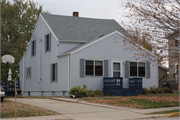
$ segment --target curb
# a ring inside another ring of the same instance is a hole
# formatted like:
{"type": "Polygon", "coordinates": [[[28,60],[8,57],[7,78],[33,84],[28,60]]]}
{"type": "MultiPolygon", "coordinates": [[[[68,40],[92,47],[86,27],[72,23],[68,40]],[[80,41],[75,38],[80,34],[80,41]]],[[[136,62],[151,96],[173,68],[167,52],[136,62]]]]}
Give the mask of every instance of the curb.
{"type": "Polygon", "coordinates": [[[179,117],[180,116],[180,112],[175,112],[170,114],[169,114],[164,117],[179,117]]]}
{"type": "Polygon", "coordinates": [[[51,100],[55,100],[68,102],[78,102],[79,100],[80,99],[75,99],[63,98],[50,98],[51,100]]]}

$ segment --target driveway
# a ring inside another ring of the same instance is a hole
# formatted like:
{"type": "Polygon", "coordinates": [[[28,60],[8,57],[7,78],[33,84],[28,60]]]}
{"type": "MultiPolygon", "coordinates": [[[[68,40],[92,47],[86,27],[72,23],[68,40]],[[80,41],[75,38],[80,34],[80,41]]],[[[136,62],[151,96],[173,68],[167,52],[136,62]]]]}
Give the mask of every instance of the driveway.
{"type": "MultiPolygon", "coordinates": [[[[55,100],[47,99],[42,99],[22,98],[18,98],[17,101],[18,102],[35,106],[46,109],[58,112],[58,113],[62,113],[62,115],[57,115],[53,117],[54,116],[52,116],[46,119],[49,120],[58,120],[65,119],[84,120],[124,120],[137,119],[150,117],[165,116],[163,115],[146,115],[142,114],[145,113],[144,110],[139,110],[131,108],[116,107],[98,106],[91,104],[84,104],[76,102],[67,102],[55,100]]],[[[34,120],[36,119],[36,116],[30,119],[32,120],[34,118],[34,120]]],[[[28,120],[28,118],[24,119],[18,119],[21,120],[28,120]]],[[[38,120],[41,117],[37,118],[38,120]]],[[[12,99],[11,99],[11,100],[15,101],[12,99]]]]}

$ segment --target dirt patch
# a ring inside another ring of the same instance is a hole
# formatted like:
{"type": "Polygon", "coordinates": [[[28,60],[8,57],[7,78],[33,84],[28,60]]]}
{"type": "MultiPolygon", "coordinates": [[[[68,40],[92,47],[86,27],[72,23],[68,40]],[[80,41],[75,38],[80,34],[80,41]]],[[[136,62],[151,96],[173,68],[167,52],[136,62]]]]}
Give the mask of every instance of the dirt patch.
{"type": "MultiPolygon", "coordinates": [[[[59,115],[61,114],[53,111],[48,110],[33,106],[25,104],[19,103],[17,103],[17,117],[25,117],[40,116],[55,115],[59,115]]],[[[1,118],[14,118],[15,116],[15,102],[9,101],[10,100],[5,100],[5,101],[1,103],[1,118]]]]}

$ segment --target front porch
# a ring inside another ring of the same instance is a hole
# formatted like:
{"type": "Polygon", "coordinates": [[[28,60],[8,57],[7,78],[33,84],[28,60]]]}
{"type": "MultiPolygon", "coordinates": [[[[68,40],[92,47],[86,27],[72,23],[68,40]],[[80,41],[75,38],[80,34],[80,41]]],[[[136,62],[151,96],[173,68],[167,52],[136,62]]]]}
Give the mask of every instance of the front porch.
{"type": "Polygon", "coordinates": [[[103,78],[104,87],[103,90],[104,94],[108,94],[108,92],[111,93],[116,96],[137,96],[139,94],[143,94],[143,90],[142,85],[143,81],[142,78],[129,78],[129,88],[123,88],[123,77],[111,77],[107,78],[103,78]]]}

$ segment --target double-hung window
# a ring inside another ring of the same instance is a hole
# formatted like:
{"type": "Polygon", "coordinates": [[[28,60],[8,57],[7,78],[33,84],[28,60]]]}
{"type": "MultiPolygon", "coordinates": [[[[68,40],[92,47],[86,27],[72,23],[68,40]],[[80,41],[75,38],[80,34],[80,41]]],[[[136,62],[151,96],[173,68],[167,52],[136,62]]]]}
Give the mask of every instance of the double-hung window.
{"type": "Polygon", "coordinates": [[[103,61],[95,61],[95,76],[103,76],[103,61]]]}
{"type": "Polygon", "coordinates": [[[49,51],[49,34],[47,34],[46,37],[46,51],[49,51]]]}
{"type": "Polygon", "coordinates": [[[51,49],[51,33],[50,33],[46,35],[45,36],[45,52],[48,52],[49,51],[50,53],[51,49]]]}
{"type": "Polygon", "coordinates": [[[86,71],[85,69],[86,75],[93,76],[103,76],[103,61],[95,60],[86,60],[85,64],[86,63],[85,67],[86,65],[86,71]]]}
{"type": "Polygon", "coordinates": [[[27,67],[29,68],[26,68],[26,78],[31,78],[31,67],[27,67]]]}
{"type": "Polygon", "coordinates": [[[52,64],[51,65],[51,69],[50,67],[51,71],[50,69],[51,73],[50,72],[51,79],[50,77],[52,83],[53,82],[57,82],[58,80],[58,63],[54,63],[52,64]]]}
{"type": "Polygon", "coordinates": [[[36,40],[33,40],[31,43],[31,50],[32,48],[31,52],[31,56],[35,56],[36,54],[36,40]]]}
{"type": "Polygon", "coordinates": [[[145,63],[143,62],[130,62],[130,76],[135,77],[145,77],[145,63]]]}
{"type": "Polygon", "coordinates": [[[52,64],[52,81],[55,81],[55,73],[56,69],[55,68],[55,64],[52,64]]]}

